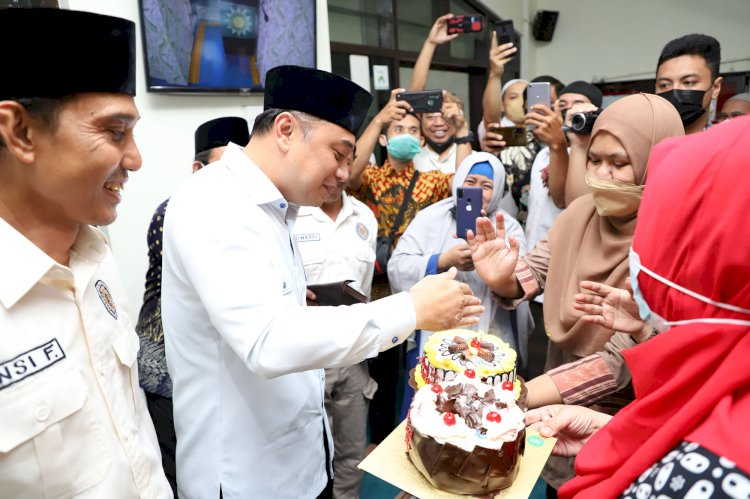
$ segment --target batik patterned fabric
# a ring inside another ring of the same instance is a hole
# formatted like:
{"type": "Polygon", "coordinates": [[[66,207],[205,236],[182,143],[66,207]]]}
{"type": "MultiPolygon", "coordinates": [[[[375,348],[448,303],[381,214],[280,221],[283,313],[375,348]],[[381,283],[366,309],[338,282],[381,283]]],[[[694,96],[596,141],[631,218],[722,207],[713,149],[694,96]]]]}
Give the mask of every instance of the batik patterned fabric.
{"type": "Polygon", "coordinates": [[[167,370],[164,348],[164,334],[161,317],[162,242],[164,217],[167,206],[169,200],[165,200],[156,210],[152,218],[147,237],[149,252],[149,266],[146,277],[144,299],[136,327],[140,342],[140,349],[138,355],[140,385],[145,391],[169,398],[172,396],[172,383],[167,370]]]}
{"type": "Polygon", "coordinates": [[[530,131],[527,131],[527,145],[523,146],[508,147],[500,152],[499,158],[505,167],[507,175],[506,181],[518,210],[516,218],[524,227],[528,214],[528,202],[530,186],[530,175],[534,160],[538,152],[542,149],[542,145],[533,135],[530,131]]]}
{"type": "MultiPolygon", "coordinates": [[[[373,212],[378,222],[378,236],[390,234],[415,171],[413,164],[409,165],[403,172],[397,173],[386,160],[383,167],[369,166],[364,170],[362,185],[358,192],[353,193],[357,198],[366,203],[373,212]]],[[[394,249],[399,238],[409,224],[420,210],[451,195],[451,184],[452,176],[438,171],[420,172],[405,212],[402,223],[398,228],[393,244],[394,249]]]]}
{"type": "Polygon", "coordinates": [[[750,498],[750,476],[733,462],[717,455],[696,443],[683,441],[663,458],[649,468],[625,490],[620,497],[626,499],[648,498],[656,497],[660,499],[725,497],[730,498],[750,498]]]}

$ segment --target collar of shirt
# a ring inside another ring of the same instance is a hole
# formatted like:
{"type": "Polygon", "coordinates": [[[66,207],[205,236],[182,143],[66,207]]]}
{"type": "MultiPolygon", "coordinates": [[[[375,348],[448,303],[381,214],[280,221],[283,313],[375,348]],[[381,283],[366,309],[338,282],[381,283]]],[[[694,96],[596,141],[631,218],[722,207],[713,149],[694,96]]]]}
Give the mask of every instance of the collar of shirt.
{"type": "Polygon", "coordinates": [[[415,170],[413,161],[410,161],[407,167],[401,173],[397,172],[387,159],[381,167],[385,169],[384,173],[387,175],[402,176],[406,176],[408,175],[411,179],[411,175],[415,170]]]}
{"type": "MultiPolygon", "coordinates": [[[[68,280],[72,283],[73,277],[69,268],[56,262],[33,243],[0,217],[0,239],[5,253],[0,261],[0,273],[3,277],[0,281],[0,301],[6,309],[10,309],[17,302],[35,285],[47,276],[56,280],[68,280]]],[[[77,238],[71,250],[71,266],[77,259],[85,259],[93,261],[101,261],[106,253],[106,237],[97,230],[87,225],[82,225],[77,238]]]]}
{"type": "Polygon", "coordinates": [[[279,212],[282,219],[286,221],[295,219],[298,212],[299,206],[286,200],[275,185],[265,174],[244,152],[243,148],[230,142],[221,158],[228,168],[238,179],[240,183],[257,205],[269,205],[279,212]]]}
{"type": "Polygon", "coordinates": [[[344,192],[342,195],[343,203],[336,220],[334,221],[319,207],[304,206],[299,209],[298,217],[310,216],[320,223],[333,223],[337,226],[341,225],[348,217],[354,214],[360,214],[358,209],[354,204],[351,197],[344,192]]]}

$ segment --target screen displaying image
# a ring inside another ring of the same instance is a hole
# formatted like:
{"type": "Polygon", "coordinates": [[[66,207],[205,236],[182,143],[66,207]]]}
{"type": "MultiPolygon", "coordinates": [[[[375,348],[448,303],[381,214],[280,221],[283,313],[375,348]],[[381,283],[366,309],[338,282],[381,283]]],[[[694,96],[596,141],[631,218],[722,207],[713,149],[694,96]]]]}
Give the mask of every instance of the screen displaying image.
{"type": "Polygon", "coordinates": [[[285,63],[315,68],[315,0],[140,0],[140,6],[147,70],[147,84],[149,91],[182,92],[246,93],[263,90],[265,73],[268,69],[285,63]]]}

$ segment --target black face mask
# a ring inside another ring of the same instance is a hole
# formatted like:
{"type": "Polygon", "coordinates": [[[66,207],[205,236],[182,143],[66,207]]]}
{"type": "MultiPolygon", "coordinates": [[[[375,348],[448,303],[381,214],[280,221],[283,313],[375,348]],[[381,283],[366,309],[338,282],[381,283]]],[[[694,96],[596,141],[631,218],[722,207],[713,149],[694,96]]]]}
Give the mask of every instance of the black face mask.
{"type": "Polygon", "coordinates": [[[677,90],[673,89],[668,91],[657,94],[671,103],[678,111],[684,127],[690,126],[703,116],[706,111],[703,107],[703,99],[705,94],[708,90],[704,91],[698,90],[677,90]]]}
{"type": "Polygon", "coordinates": [[[449,139],[442,143],[437,143],[433,141],[426,137],[425,138],[425,142],[427,146],[438,154],[441,154],[453,145],[455,136],[451,136],[449,139]]]}

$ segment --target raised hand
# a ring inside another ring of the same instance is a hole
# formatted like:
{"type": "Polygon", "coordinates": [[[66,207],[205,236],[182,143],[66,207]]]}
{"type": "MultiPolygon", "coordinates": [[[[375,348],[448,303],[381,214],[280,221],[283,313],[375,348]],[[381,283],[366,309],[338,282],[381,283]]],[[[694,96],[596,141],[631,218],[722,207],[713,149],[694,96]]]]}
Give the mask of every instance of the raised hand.
{"type": "Polygon", "coordinates": [[[381,128],[389,124],[393,121],[398,121],[404,118],[408,111],[412,110],[411,104],[404,100],[397,100],[395,95],[407,91],[403,88],[396,88],[391,91],[391,96],[388,102],[378,114],[374,117],[373,121],[381,128]]]}
{"type": "Polygon", "coordinates": [[[550,405],[526,412],[525,420],[528,427],[540,432],[543,437],[556,437],[557,441],[551,454],[566,457],[576,456],[585,443],[590,439],[592,435],[607,423],[612,417],[585,407],[569,405],[550,405]]]}
{"type": "Polygon", "coordinates": [[[455,16],[451,12],[438,18],[434,23],[428,35],[427,41],[435,45],[443,44],[456,38],[459,34],[447,34],[447,21],[455,16]]]}
{"type": "Polygon", "coordinates": [[[511,43],[509,43],[498,46],[495,32],[493,30],[491,41],[491,46],[489,54],[489,58],[490,66],[489,70],[491,75],[501,77],[504,73],[504,69],[507,62],[511,60],[517,51],[517,48],[511,43]]]}
{"type": "Polygon", "coordinates": [[[424,329],[432,331],[438,331],[475,325],[479,322],[479,317],[485,310],[480,299],[473,295],[469,285],[454,280],[457,273],[456,268],[452,268],[448,271],[441,274],[427,276],[413,286],[409,291],[414,303],[416,315],[416,329],[424,329]]]}
{"type": "Polygon", "coordinates": [[[499,123],[490,123],[486,125],[486,132],[480,140],[480,146],[482,151],[497,155],[500,151],[506,147],[506,143],[502,135],[498,132],[494,132],[493,130],[497,130],[501,127],[499,123]]]}
{"type": "Polygon", "coordinates": [[[651,330],[639,316],[638,307],[629,290],[616,288],[603,284],[590,281],[581,281],[580,286],[582,293],[574,295],[573,307],[585,314],[580,318],[584,321],[600,325],[606,328],[636,336],[643,334],[648,335],[651,330]]]}
{"type": "Polygon", "coordinates": [[[511,235],[507,245],[505,239],[505,225],[502,213],[496,213],[496,227],[491,222],[486,216],[478,218],[476,224],[476,235],[471,231],[467,231],[467,240],[470,247],[475,269],[480,278],[494,291],[503,296],[512,297],[517,294],[517,281],[514,274],[519,252],[519,242],[511,235]]]}

